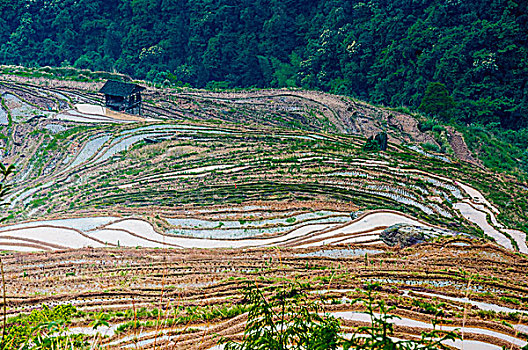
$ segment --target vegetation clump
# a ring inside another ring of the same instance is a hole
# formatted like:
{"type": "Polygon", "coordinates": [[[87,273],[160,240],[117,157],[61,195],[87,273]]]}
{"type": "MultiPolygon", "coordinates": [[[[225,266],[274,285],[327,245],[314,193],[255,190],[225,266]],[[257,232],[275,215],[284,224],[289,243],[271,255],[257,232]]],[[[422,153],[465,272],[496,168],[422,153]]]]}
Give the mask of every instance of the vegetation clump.
{"type": "Polygon", "coordinates": [[[388,307],[384,301],[377,298],[375,290],[380,288],[380,284],[367,284],[362,296],[351,302],[365,308],[363,312],[370,316],[370,324],[366,326],[360,326],[355,328],[351,337],[344,336],[339,320],[324,311],[322,302],[311,300],[306,292],[307,285],[294,283],[278,289],[271,295],[265,296],[262,290],[254,284],[250,284],[245,291],[245,301],[251,305],[242,341],[238,342],[232,341],[225,338],[221,340],[225,345],[225,350],[254,350],[258,349],[287,350],[320,350],[327,349],[334,350],[340,348],[347,350],[358,350],[362,349],[377,350],[404,350],[419,349],[423,350],[450,349],[444,343],[449,340],[460,339],[456,332],[442,332],[435,329],[435,319],[432,332],[423,332],[419,340],[394,340],[394,326],[391,320],[399,317],[389,314],[394,308],[388,307]]]}
{"type": "MultiPolygon", "coordinates": [[[[428,114],[437,116],[445,121],[452,117],[455,109],[456,105],[452,97],[450,96],[448,91],[444,84],[436,82],[428,85],[421,103],[418,108],[423,112],[428,114]]],[[[433,129],[434,125],[430,127],[433,129]]]]}
{"type": "Polygon", "coordinates": [[[363,150],[369,152],[386,151],[387,149],[388,141],[388,137],[386,132],[382,132],[380,133],[379,133],[374,136],[370,136],[367,140],[363,147],[363,150]]]}
{"type": "Polygon", "coordinates": [[[40,309],[32,310],[30,314],[26,315],[19,315],[10,319],[4,334],[0,343],[0,349],[5,350],[52,349],[79,348],[85,346],[85,342],[79,337],[73,336],[68,334],[68,324],[72,316],[76,313],[76,309],[69,304],[56,306],[52,308],[45,306],[40,309]]]}

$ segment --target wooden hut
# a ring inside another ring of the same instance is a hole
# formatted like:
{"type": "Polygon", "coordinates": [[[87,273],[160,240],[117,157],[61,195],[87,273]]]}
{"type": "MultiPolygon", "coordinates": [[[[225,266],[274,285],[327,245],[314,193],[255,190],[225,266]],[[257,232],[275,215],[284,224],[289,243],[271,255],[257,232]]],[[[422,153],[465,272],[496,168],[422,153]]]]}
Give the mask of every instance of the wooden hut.
{"type": "Polygon", "coordinates": [[[111,110],[120,111],[132,114],[137,114],[141,115],[141,106],[142,102],[141,93],[145,88],[136,84],[121,82],[120,81],[108,80],[99,92],[105,94],[105,106],[111,110]]]}

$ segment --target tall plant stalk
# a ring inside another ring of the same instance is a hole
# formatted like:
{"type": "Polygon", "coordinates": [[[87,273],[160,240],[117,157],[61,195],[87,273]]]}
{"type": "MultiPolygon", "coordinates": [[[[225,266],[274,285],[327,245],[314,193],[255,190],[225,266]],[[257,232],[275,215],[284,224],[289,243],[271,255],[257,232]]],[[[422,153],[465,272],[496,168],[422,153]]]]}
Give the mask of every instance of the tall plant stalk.
{"type": "MultiPolygon", "coordinates": [[[[6,184],[5,182],[8,176],[12,173],[14,169],[13,165],[6,166],[0,162],[0,173],[2,177],[2,181],[0,183],[0,207],[8,204],[1,201],[8,194],[12,187],[10,184],[6,184]]],[[[6,290],[4,268],[3,261],[0,257],[0,266],[2,282],[3,306],[3,314],[2,333],[2,337],[0,342],[0,346],[4,347],[4,343],[6,328],[7,319],[6,302],[6,290]]],[[[0,222],[4,221],[7,218],[3,217],[4,218],[0,218],[0,222]]]]}
{"type": "Polygon", "coordinates": [[[3,347],[7,320],[6,303],[6,292],[5,281],[4,268],[3,261],[0,257],[0,266],[2,282],[3,305],[3,316],[2,333],[2,337],[0,343],[3,349],[3,347]]]}

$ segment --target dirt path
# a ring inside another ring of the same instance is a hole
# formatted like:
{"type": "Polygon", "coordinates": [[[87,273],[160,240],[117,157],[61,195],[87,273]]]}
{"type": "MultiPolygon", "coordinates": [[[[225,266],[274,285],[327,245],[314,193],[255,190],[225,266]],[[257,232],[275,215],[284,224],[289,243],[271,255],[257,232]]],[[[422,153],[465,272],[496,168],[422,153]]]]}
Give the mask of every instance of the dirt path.
{"type": "Polygon", "coordinates": [[[468,147],[463,138],[462,134],[451,127],[446,127],[449,135],[449,142],[456,156],[461,160],[478,166],[482,168],[483,167],[479,160],[475,159],[471,153],[468,147]]]}

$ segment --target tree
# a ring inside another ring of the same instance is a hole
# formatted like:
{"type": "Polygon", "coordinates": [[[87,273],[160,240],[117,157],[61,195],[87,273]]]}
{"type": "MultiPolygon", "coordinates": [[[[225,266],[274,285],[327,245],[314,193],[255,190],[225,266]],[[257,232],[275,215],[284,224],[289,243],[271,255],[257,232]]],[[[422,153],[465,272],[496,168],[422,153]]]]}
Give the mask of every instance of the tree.
{"type": "Polygon", "coordinates": [[[448,91],[444,84],[436,82],[432,83],[429,83],[424,96],[419,107],[420,110],[426,113],[437,116],[444,120],[447,120],[454,115],[454,109],[456,105],[452,97],[450,96],[448,91]]]}

